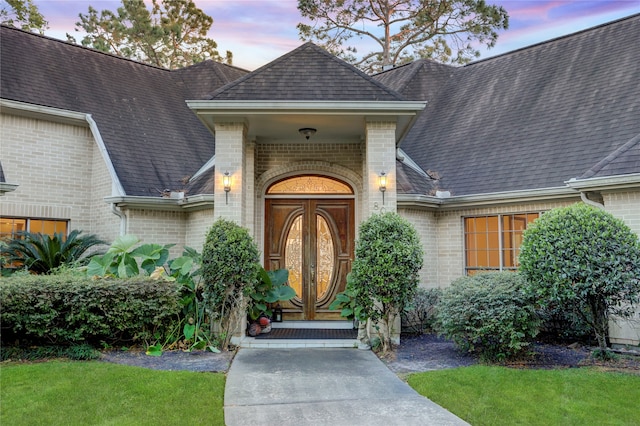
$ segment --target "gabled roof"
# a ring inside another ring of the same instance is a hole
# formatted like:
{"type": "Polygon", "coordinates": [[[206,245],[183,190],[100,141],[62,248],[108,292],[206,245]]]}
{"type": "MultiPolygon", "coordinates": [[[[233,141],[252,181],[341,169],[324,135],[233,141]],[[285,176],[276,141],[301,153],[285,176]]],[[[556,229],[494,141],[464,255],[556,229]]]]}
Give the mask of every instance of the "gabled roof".
{"type": "Polygon", "coordinates": [[[404,101],[403,97],[359,70],[325,51],[325,50],[309,42],[213,93],[206,100],[289,100],[324,101],[404,101]]]}
{"type": "Polygon", "coordinates": [[[208,93],[246,72],[222,64],[206,62],[191,69],[172,71],[154,67],[46,37],[3,26],[0,39],[2,68],[0,94],[5,99],[90,114],[96,123],[116,172],[127,195],[142,196],[159,196],[164,189],[182,189],[184,178],[189,177],[214,154],[214,138],[185,104],[185,100],[197,94],[208,93]]]}
{"type": "MultiPolygon", "coordinates": [[[[635,47],[640,39],[640,14],[634,16],[458,68],[429,103],[400,147],[425,170],[436,171],[440,177],[440,186],[454,195],[478,194],[544,188],[563,187],[565,181],[579,176],[640,133],[640,49],[635,47]]],[[[623,170],[630,171],[635,167],[626,162],[623,170]]],[[[626,158],[631,151],[627,150],[619,159],[626,158]]]]}

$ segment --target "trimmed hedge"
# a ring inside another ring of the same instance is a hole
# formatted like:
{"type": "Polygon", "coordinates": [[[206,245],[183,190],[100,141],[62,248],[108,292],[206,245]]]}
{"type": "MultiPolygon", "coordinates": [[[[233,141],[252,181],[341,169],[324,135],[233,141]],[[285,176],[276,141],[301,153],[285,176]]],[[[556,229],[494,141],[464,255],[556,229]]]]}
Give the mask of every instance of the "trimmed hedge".
{"type": "Polygon", "coordinates": [[[454,281],[450,287],[444,290],[438,305],[437,321],[439,331],[454,342],[463,350],[477,353],[484,361],[499,361],[517,356],[526,349],[538,332],[540,321],[536,314],[533,302],[523,291],[524,280],[518,273],[508,272],[498,272],[462,277],[454,281]]]}
{"type": "Polygon", "coordinates": [[[2,333],[0,339],[3,344],[65,345],[83,343],[97,344],[101,342],[112,344],[130,344],[134,341],[148,339],[166,328],[180,311],[179,294],[179,284],[167,281],[155,281],[148,278],[94,280],[69,274],[63,275],[13,277],[0,281],[0,296],[2,333]]]}

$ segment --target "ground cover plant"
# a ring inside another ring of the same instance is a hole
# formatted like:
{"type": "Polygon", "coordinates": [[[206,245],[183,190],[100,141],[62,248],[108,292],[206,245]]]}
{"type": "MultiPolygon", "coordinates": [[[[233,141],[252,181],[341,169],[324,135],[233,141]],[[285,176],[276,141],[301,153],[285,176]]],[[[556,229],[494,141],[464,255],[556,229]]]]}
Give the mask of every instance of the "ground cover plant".
{"type": "Polygon", "coordinates": [[[475,426],[488,425],[512,425],[516,424],[537,425],[637,425],[640,418],[637,401],[640,401],[640,376],[621,373],[602,372],[589,368],[582,368],[547,370],[523,370],[492,366],[474,366],[413,374],[408,377],[408,383],[421,394],[475,426]]]}
{"type": "Polygon", "coordinates": [[[63,425],[116,424],[122,425],[191,424],[224,425],[223,413],[224,373],[199,373],[184,371],[163,371],[99,362],[72,362],[52,361],[43,363],[27,364],[3,364],[0,368],[2,383],[0,390],[0,424],[14,426],[40,424],[63,425]]]}

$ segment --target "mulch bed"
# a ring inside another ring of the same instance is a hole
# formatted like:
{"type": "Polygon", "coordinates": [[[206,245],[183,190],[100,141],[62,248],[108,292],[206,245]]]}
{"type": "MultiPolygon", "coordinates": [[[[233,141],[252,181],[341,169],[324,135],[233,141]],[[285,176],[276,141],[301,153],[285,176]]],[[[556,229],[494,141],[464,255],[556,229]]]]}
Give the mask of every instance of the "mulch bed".
{"type": "MultiPolygon", "coordinates": [[[[478,360],[474,356],[460,352],[452,342],[434,334],[426,334],[418,336],[402,336],[401,343],[393,354],[381,358],[386,365],[397,374],[402,376],[411,373],[467,366],[477,364],[478,360]]],[[[605,362],[595,360],[590,357],[590,348],[578,345],[571,345],[536,343],[533,347],[533,354],[518,360],[501,364],[513,368],[534,368],[538,369],[569,368],[592,366],[608,371],[622,371],[640,375],[640,355],[620,355],[616,360],[605,362]]],[[[160,357],[148,356],[142,351],[106,351],[102,356],[103,361],[163,370],[183,370],[205,372],[226,372],[231,364],[235,351],[229,351],[218,354],[202,351],[187,352],[177,351],[165,351],[160,357]]]]}

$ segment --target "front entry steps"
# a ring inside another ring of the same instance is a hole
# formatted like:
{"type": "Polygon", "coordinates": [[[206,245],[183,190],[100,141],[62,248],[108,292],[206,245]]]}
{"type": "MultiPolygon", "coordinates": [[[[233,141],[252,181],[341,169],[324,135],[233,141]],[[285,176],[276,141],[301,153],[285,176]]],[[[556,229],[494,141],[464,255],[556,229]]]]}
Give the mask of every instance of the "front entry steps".
{"type": "Polygon", "coordinates": [[[351,321],[285,321],[280,323],[272,323],[272,331],[256,337],[245,336],[236,343],[242,348],[353,348],[358,348],[357,333],[351,321]]]}

